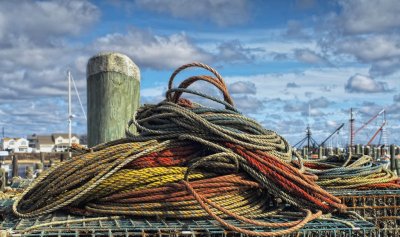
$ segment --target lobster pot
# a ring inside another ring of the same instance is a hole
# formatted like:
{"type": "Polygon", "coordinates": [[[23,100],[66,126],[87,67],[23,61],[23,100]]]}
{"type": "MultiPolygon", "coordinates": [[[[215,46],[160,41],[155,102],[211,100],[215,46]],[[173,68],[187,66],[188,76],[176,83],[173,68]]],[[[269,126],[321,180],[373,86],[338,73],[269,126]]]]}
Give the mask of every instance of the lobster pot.
{"type": "MultiPolygon", "coordinates": [[[[166,237],[189,236],[213,236],[217,237],[238,236],[244,236],[236,232],[224,229],[217,221],[209,219],[192,220],[162,219],[125,218],[104,220],[96,220],[92,219],[84,222],[85,217],[68,215],[61,213],[57,213],[38,218],[26,219],[15,219],[11,216],[7,216],[4,221],[0,221],[0,230],[12,230],[11,236],[19,231],[29,228],[36,225],[48,224],[55,221],[60,222],[57,224],[42,226],[25,233],[21,236],[110,236],[162,236],[166,237]],[[63,221],[68,221],[68,223],[59,224],[63,221]]],[[[373,224],[362,220],[343,219],[344,222],[332,220],[315,220],[306,224],[302,229],[283,236],[290,237],[304,236],[311,237],[323,237],[376,236],[376,229],[373,224]],[[351,223],[355,228],[353,228],[343,222],[351,223]]],[[[278,228],[268,228],[247,224],[234,220],[226,220],[229,224],[255,231],[278,231],[278,228]]],[[[263,218],[260,220],[271,222],[282,223],[292,221],[290,218],[283,217],[263,218]]],[[[9,205],[11,204],[0,200],[0,205],[9,205]]]]}
{"type": "Polygon", "coordinates": [[[349,211],[355,211],[367,220],[375,224],[381,237],[387,236],[391,236],[395,237],[400,236],[400,189],[395,190],[367,190],[363,191],[357,190],[337,191],[332,193],[341,199],[343,203],[347,206],[349,211]]]}

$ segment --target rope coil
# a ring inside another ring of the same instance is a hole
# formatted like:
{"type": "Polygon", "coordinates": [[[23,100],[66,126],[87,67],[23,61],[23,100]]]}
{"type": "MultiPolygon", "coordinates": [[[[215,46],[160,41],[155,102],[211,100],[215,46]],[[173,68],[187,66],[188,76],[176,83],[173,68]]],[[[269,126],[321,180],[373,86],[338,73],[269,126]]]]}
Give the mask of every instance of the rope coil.
{"type": "Polygon", "coordinates": [[[13,205],[13,212],[20,217],[35,217],[63,209],[86,215],[125,215],[158,217],[187,218],[212,217],[225,227],[244,234],[263,236],[276,236],[293,232],[324,213],[330,213],[347,209],[339,200],[316,183],[317,176],[305,168],[302,160],[285,139],[272,130],[267,130],[255,121],[242,115],[235,107],[222,77],[212,68],[200,63],[191,63],[178,68],[172,75],[169,81],[165,100],[156,105],[146,105],[140,108],[128,124],[126,138],[99,145],[88,150],[80,150],[81,154],[50,169],[35,180],[32,184],[13,205]],[[271,223],[254,220],[256,218],[275,215],[286,210],[290,204],[292,212],[297,210],[299,220],[283,223],[271,223]],[[191,67],[201,67],[211,72],[215,76],[193,76],[183,81],[177,88],[173,88],[173,81],[179,72],[191,67]],[[256,225],[285,228],[279,231],[257,232],[235,227],[223,220],[228,217],[256,225]],[[224,95],[222,100],[188,89],[196,81],[205,81],[215,86],[224,95]],[[225,108],[221,109],[204,107],[181,97],[183,93],[194,94],[222,104],[225,108]],[[137,126],[138,136],[129,132],[129,126],[137,126]]]}

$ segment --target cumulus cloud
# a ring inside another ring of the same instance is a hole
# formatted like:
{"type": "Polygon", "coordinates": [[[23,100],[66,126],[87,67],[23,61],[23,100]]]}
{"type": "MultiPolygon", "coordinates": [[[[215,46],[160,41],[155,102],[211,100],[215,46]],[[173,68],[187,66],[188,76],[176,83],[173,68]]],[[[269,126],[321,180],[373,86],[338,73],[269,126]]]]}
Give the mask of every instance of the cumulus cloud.
{"type": "Polygon", "coordinates": [[[218,60],[224,62],[235,63],[246,62],[250,62],[255,59],[257,51],[258,52],[262,52],[265,50],[254,48],[247,48],[242,45],[240,41],[236,40],[231,40],[233,41],[227,41],[220,44],[217,48],[218,51],[217,56],[218,60]]]}
{"type": "Polygon", "coordinates": [[[80,1],[76,0],[66,1],[28,1],[19,1],[17,6],[11,1],[0,1],[0,38],[3,44],[10,44],[8,45],[18,44],[25,41],[31,41],[37,44],[54,44],[56,37],[68,35],[76,35],[89,26],[96,22],[100,16],[100,12],[98,8],[88,1],[80,1]]]}
{"type": "Polygon", "coordinates": [[[184,19],[194,20],[198,21],[199,19],[208,20],[215,23],[220,26],[227,26],[245,23],[249,19],[250,11],[249,2],[244,0],[206,0],[194,2],[190,0],[138,0],[136,2],[138,7],[151,11],[170,15],[177,18],[184,19]]]}
{"type": "Polygon", "coordinates": [[[389,91],[385,82],[379,82],[368,76],[357,74],[348,79],[347,83],[345,86],[345,90],[350,93],[377,93],[389,91]]]}
{"type": "Polygon", "coordinates": [[[243,95],[241,96],[235,96],[233,97],[234,101],[235,104],[240,111],[250,114],[256,114],[260,112],[264,107],[264,102],[259,99],[253,96],[243,95]]]}
{"type": "Polygon", "coordinates": [[[308,103],[309,104],[311,108],[326,108],[334,103],[333,101],[329,101],[326,97],[321,96],[321,97],[309,100],[308,103]]]}
{"type": "Polygon", "coordinates": [[[307,49],[296,49],[294,52],[295,58],[299,61],[304,63],[313,64],[323,64],[327,63],[327,60],[322,56],[311,50],[307,49]]]}
{"type": "Polygon", "coordinates": [[[395,36],[381,35],[374,35],[367,37],[345,38],[338,43],[338,51],[342,53],[346,53],[354,55],[358,59],[364,62],[371,62],[384,59],[396,57],[400,57],[400,52],[399,37],[395,36]]]}
{"type": "Polygon", "coordinates": [[[232,94],[256,94],[256,87],[254,83],[253,82],[245,81],[240,81],[233,83],[228,86],[229,92],[232,94]]]}
{"type": "Polygon", "coordinates": [[[281,61],[288,60],[289,58],[287,54],[285,53],[279,53],[275,52],[271,54],[273,55],[273,60],[276,61],[281,61]]]}
{"type": "Polygon", "coordinates": [[[330,101],[326,98],[322,96],[321,97],[313,99],[307,101],[303,101],[291,100],[286,101],[283,107],[283,111],[292,113],[293,112],[299,112],[303,116],[309,116],[307,115],[319,117],[320,116],[324,116],[325,114],[321,109],[327,108],[332,105],[335,103],[331,101],[330,101]]]}
{"type": "Polygon", "coordinates": [[[167,36],[153,34],[152,32],[138,29],[132,29],[126,34],[114,33],[98,38],[94,43],[92,47],[99,51],[116,51],[126,54],[132,58],[135,63],[140,67],[159,69],[172,68],[194,61],[210,62],[212,58],[211,54],[193,44],[187,36],[183,33],[174,34],[167,36]]]}
{"type": "Polygon", "coordinates": [[[393,29],[398,29],[400,26],[400,2],[396,0],[388,0],[384,1],[376,0],[343,0],[345,1],[338,1],[342,8],[342,12],[337,18],[345,32],[349,34],[371,33],[382,32],[393,29]]]}
{"type": "Polygon", "coordinates": [[[286,88],[300,88],[301,86],[294,82],[290,82],[286,84],[286,88]]]}
{"type": "Polygon", "coordinates": [[[382,1],[378,0],[357,0],[353,1],[347,0],[339,1],[339,13],[335,12],[326,17],[328,24],[324,26],[327,28],[326,34],[319,40],[319,44],[325,52],[329,52],[336,56],[342,57],[343,56],[348,60],[355,60],[364,64],[370,65],[370,75],[375,77],[378,76],[384,76],[392,74],[398,71],[400,67],[400,38],[398,33],[400,28],[400,16],[398,13],[400,9],[400,2],[393,0],[382,1]]]}
{"type": "Polygon", "coordinates": [[[300,102],[286,101],[286,102],[283,107],[283,110],[286,112],[300,112],[305,110],[308,109],[307,105],[304,105],[306,104],[300,102]]]}

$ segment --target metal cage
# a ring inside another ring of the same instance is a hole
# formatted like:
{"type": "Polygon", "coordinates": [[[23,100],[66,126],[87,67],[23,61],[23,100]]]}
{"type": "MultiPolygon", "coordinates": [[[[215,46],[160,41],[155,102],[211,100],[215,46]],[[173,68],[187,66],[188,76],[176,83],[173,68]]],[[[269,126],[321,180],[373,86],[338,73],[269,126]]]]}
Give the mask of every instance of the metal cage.
{"type": "MultiPolygon", "coordinates": [[[[0,222],[0,230],[7,230],[10,236],[30,236],[34,237],[55,236],[161,236],[169,237],[188,236],[244,236],[241,234],[224,229],[217,221],[205,219],[195,220],[155,219],[127,218],[110,219],[104,220],[80,221],[88,218],[80,216],[68,215],[60,212],[43,216],[39,218],[21,219],[13,217],[10,212],[11,200],[0,200],[0,213],[3,213],[3,218],[0,222]],[[22,232],[22,230],[45,223],[47,225],[27,232],[22,232]]],[[[359,220],[342,219],[342,221],[338,221],[331,219],[323,219],[319,220],[315,220],[307,224],[302,229],[285,236],[298,237],[302,236],[307,237],[336,237],[365,236],[376,237],[376,227],[371,223],[365,221],[359,220]],[[345,223],[351,223],[353,227],[345,223]]],[[[227,222],[233,225],[255,231],[276,231],[280,229],[269,228],[245,224],[236,220],[227,220],[227,222]]],[[[283,223],[293,220],[286,217],[272,217],[261,219],[268,222],[283,223]]]]}
{"type": "Polygon", "coordinates": [[[395,190],[348,190],[332,192],[335,196],[339,197],[348,208],[348,210],[355,211],[369,221],[375,224],[379,231],[381,237],[387,236],[400,237],[400,189],[395,190]]]}

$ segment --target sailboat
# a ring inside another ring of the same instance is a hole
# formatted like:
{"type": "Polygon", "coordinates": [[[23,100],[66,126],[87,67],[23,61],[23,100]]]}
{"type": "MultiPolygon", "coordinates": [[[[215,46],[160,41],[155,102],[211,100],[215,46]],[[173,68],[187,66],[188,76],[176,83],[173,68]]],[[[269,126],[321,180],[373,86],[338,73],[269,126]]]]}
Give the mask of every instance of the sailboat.
{"type": "MultiPolygon", "coordinates": [[[[67,71],[68,85],[68,147],[70,148],[72,145],[72,121],[75,116],[72,113],[72,86],[74,87],[75,91],[76,94],[85,119],[86,120],[87,120],[87,116],[85,111],[76,85],[75,81],[72,76],[70,70],[67,71]]],[[[68,155],[70,159],[72,155],[69,148],[68,151],[68,155]]]]}

